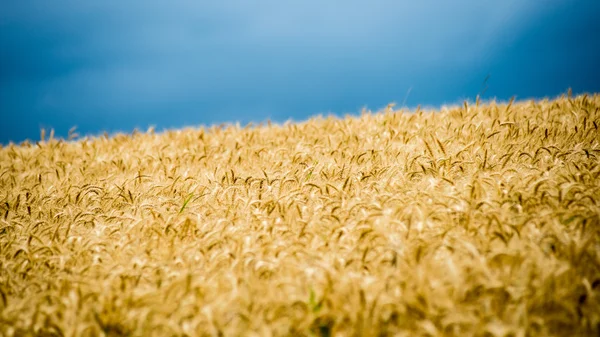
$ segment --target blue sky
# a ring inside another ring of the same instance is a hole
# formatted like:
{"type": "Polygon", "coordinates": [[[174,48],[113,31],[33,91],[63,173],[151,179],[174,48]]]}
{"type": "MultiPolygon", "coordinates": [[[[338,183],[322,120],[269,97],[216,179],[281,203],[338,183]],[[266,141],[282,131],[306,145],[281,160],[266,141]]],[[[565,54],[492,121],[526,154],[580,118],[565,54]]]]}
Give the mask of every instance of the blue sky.
{"type": "Polygon", "coordinates": [[[0,0],[0,143],[39,139],[40,128],[55,128],[57,136],[66,136],[69,129],[76,125],[79,134],[141,130],[155,124],[157,130],[220,123],[302,120],[318,114],[358,114],[363,106],[375,111],[394,101],[412,108],[418,105],[434,107],[476,98],[489,74],[484,97],[506,100],[513,96],[518,98],[555,97],[571,87],[575,93],[600,92],[600,40],[597,34],[600,30],[600,1],[507,0],[403,1],[399,0],[295,1],[154,1],[0,0]]]}

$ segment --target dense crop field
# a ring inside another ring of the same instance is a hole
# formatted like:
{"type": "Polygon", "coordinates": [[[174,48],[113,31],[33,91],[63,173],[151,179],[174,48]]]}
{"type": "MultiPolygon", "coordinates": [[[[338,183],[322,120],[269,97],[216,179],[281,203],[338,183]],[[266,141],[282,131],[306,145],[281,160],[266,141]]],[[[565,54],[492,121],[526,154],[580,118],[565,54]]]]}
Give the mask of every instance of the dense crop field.
{"type": "Polygon", "coordinates": [[[478,104],[409,113],[392,109],[343,118],[317,117],[305,122],[242,127],[228,126],[86,138],[70,141],[51,139],[0,148],[0,335],[9,336],[387,336],[559,336],[598,335],[600,325],[600,95],[568,96],[553,100],[478,104]]]}

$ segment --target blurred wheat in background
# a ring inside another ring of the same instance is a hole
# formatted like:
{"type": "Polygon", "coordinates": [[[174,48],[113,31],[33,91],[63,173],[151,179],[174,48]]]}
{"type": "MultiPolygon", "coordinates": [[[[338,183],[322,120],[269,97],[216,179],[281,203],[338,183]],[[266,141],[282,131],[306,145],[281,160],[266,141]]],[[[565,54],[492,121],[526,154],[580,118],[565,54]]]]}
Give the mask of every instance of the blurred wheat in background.
{"type": "Polygon", "coordinates": [[[600,331],[600,177],[600,95],[566,96],[552,100],[466,105],[433,111],[385,111],[347,118],[317,117],[305,122],[241,127],[237,125],[76,139],[68,141],[51,139],[0,148],[0,334],[6,336],[287,336],[558,336],[597,335],[600,331]]]}

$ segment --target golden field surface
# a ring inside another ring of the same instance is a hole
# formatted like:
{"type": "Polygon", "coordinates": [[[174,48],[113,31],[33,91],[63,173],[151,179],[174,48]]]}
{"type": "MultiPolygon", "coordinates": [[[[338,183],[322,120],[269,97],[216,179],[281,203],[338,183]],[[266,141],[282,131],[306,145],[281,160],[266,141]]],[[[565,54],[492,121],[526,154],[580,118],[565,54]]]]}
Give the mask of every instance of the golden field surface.
{"type": "Polygon", "coordinates": [[[319,116],[304,122],[241,127],[235,125],[85,138],[69,141],[51,139],[0,148],[0,336],[590,336],[600,332],[600,94],[546,100],[476,104],[426,111],[386,110],[341,118],[319,116]]]}

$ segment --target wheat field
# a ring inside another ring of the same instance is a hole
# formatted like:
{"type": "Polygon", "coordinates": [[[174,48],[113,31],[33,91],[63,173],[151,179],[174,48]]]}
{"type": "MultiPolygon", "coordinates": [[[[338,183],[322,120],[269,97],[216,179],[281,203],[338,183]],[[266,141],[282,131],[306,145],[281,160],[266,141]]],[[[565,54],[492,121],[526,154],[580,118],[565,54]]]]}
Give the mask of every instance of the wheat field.
{"type": "Polygon", "coordinates": [[[248,126],[230,125],[87,137],[68,141],[49,138],[0,148],[0,336],[573,336],[600,334],[600,94],[573,96],[569,94],[551,100],[474,103],[432,111],[385,110],[344,117],[316,117],[304,122],[248,126]]]}

